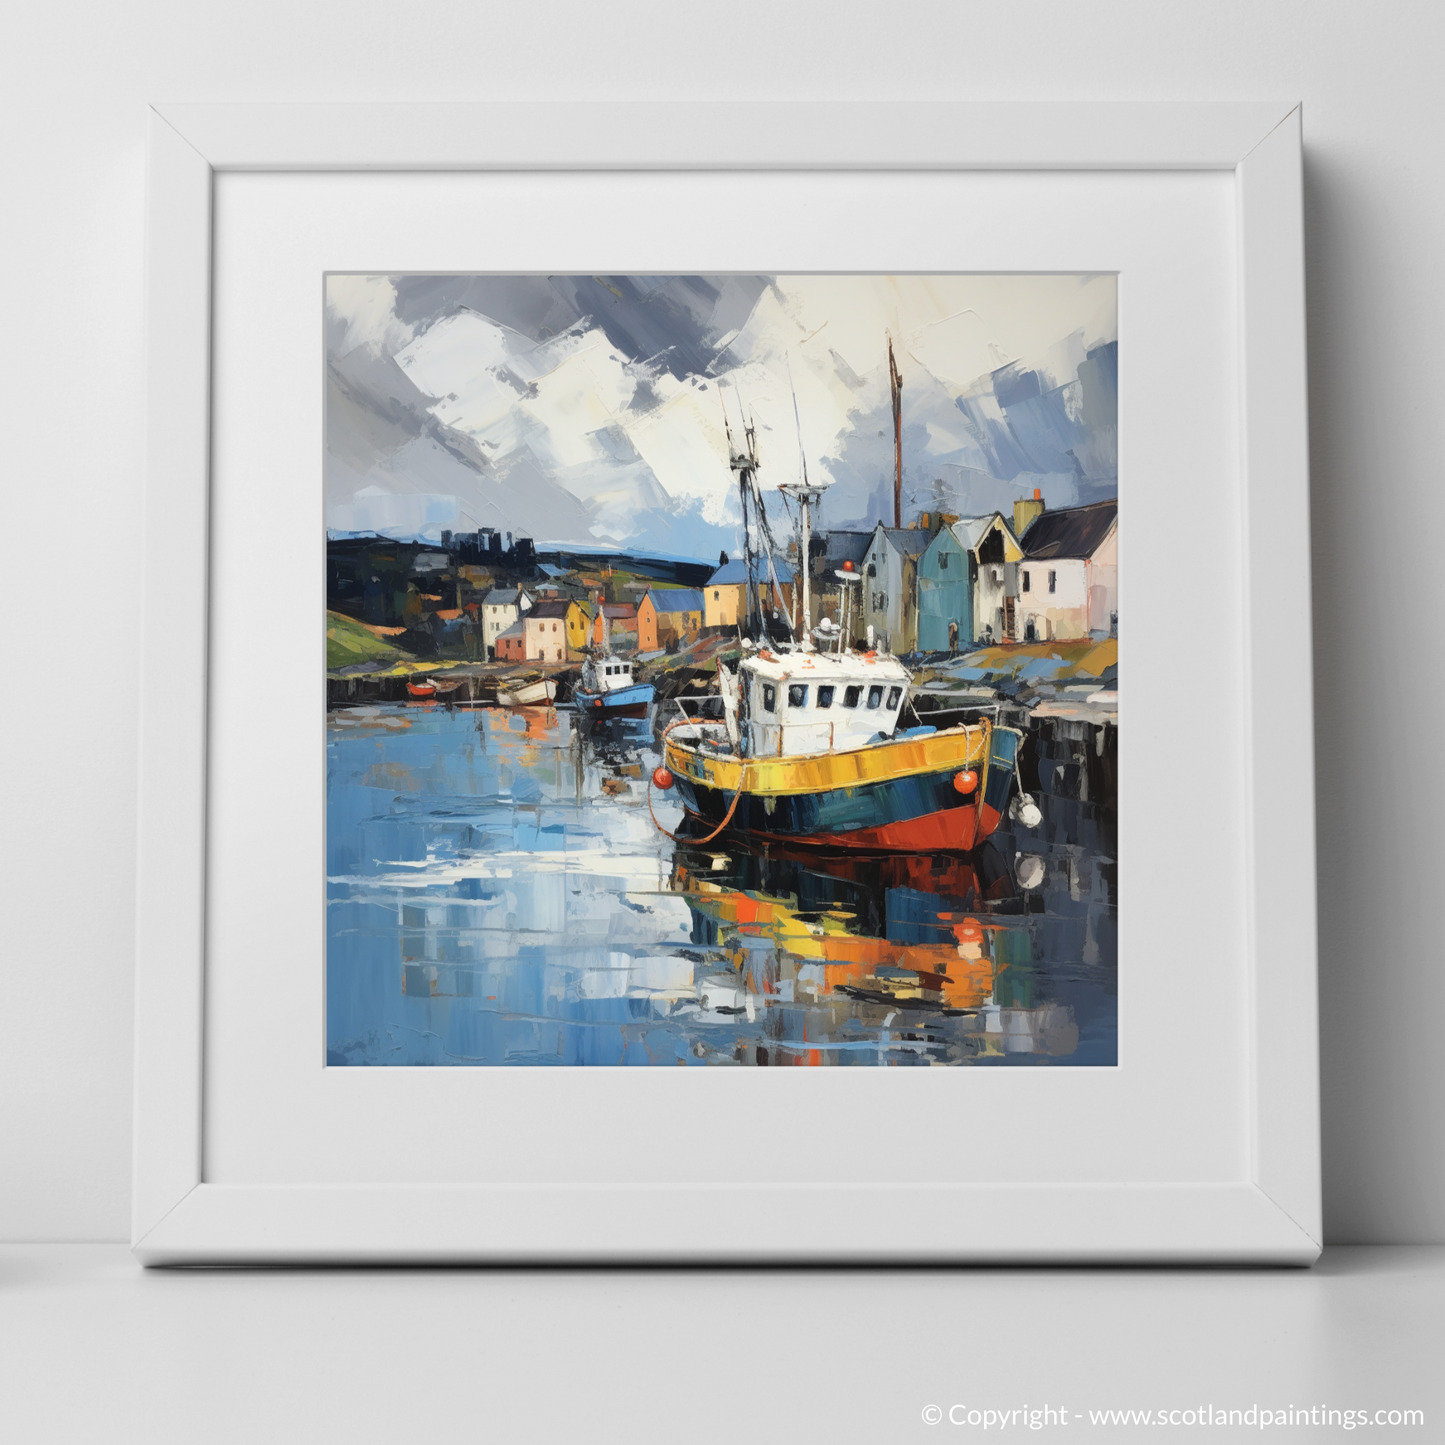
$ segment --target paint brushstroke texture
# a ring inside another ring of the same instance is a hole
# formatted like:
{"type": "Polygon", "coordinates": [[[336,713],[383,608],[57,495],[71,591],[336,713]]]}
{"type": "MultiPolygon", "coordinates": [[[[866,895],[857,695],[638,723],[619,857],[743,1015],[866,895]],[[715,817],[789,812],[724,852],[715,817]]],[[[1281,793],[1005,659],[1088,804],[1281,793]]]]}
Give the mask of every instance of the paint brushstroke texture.
{"type": "Polygon", "coordinates": [[[737,544],[738,500],[717,478],[728,467],[722,408],[742,400],[757,422],[761,454],[775,467],[796,468],[797,430],[809,439],[820,479],[833,482],[824,517],[836,528],[870,526],[886,502],[893,440],[884,337],[895,333],[909,378],[904,440],[905,505],[971,515],[1003,508],[1036,486],[1051,507],[1113,496],[1117,477],[1117,358],[1112,277],[620,277],[332,276],[327,290],[327,524],[332,532],[428,537],[486,527],[532,536],[539,545],[572,544],[706,558],[737,544]]]}

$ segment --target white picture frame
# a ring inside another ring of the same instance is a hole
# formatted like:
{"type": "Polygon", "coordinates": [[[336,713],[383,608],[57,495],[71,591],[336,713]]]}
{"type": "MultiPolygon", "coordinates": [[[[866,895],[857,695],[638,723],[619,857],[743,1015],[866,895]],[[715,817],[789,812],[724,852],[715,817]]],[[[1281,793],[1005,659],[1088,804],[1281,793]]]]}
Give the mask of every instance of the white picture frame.
{"type": "Polygon", "coordinates": [[[871,1228],[881,1215],[914,1209],[964,1222],[929,1257],[976,1261],[1311,1263],[1321,1250],[1306,386],[1300,109],[1287,104],[774,104],[686,107],[619,104],[167,105],[150,114],[148,192],[148,448],[139,805],[132,1248],[142,1263],[266,1262],[904,1260],[919,1256],[907,1232],[871,1228]],[[300,1185],[207,1183],[202,1168],[206,862],[208,597],[213,179],[222,171],[575,170],[1211,170],[1233,173],[1237,216],[1244,538],[1247,822],[1246,917],[1250,990],[1247,1166],[1233,1182],[1159,1185],[1119,1179],[1107,1184],[456,1184],[300,1185]],[[741,1252],[698,1223],[768,1210],[779,1226],[741,1252]]]}

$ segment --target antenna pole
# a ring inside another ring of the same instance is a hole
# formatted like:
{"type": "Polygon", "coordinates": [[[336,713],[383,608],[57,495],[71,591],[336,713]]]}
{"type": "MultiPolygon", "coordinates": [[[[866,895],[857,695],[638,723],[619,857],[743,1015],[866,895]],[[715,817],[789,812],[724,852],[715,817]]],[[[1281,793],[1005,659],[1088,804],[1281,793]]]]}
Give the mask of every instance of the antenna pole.
{"type": "Polygon", "coordinates": [[[896,364],[891,336],[888,337],[888,354],[895,439],[894,520],[894,529],[902,529],[901,508],[902,476],[901,413],[901,377],[896,364]]]}
{"type": "Polygon", "coordinates": [[[802,574],[802,644],[805,651],[812,651],[810,599],[810,496],[806,486],[801,497],[802,543],[800,562],[802,574]]]}

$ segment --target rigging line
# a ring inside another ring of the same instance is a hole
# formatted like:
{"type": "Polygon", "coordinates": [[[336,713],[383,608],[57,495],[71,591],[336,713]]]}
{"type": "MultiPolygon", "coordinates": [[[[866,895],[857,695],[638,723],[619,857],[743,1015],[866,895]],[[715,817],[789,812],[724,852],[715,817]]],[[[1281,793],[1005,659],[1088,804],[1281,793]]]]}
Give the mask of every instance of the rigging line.
{"type": "MultiPolygon", "coordinates": [[[[710,842],[725,830],[732,820],[743,790],[740,784],[722,821],[712,832],[700,839],[683,839],[685,845],[700,846],[710,842]]],[[[652,782],[650,776],[648,780],[647,799],[650,814],[655,825],[669,840],[678,841],[676,834],[663,827],[657,818],[652,804],[652,782]]]]}
{"type": "Polygon", "coordinates": [[[791,368],[791,357],[789,352],[787,359],[787,365],[795,415],[795,423],[799,447],[802,470],[802,478],[805,488],[808,483],[806,456],[801,433],[801,423],[797,396],[791,368]]]}

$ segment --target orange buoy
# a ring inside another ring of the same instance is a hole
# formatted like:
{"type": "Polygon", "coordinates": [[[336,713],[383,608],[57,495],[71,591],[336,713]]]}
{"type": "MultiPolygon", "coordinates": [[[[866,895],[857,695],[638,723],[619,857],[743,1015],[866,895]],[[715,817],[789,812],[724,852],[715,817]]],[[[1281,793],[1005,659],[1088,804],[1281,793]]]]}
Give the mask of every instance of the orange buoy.
{"type": "Polygon", "coordinates": [[[600,709],[603,705],[603,700],[599,697],[593,701],[593,707],[600,709]]]}
{"type": "Polygon", "coordinates": [[[842,565],[842,571],[852,573],[855,569],[855,564],[850,560],[845,560],[842,565]]]}
{"type": "Polygon", "coordinates": [[[955,775],[953,781],[954,788],[962,794],[968,794],[973,792],[977,786],[977,774],[970,768],[955,775]]]}
{"type": "Polygon", "coordinates": [[[674,781],[672,774],[665,767],[659,767],[652,773],[652,783],[660,790],[666,791],[672,788],[674,781]]]}

